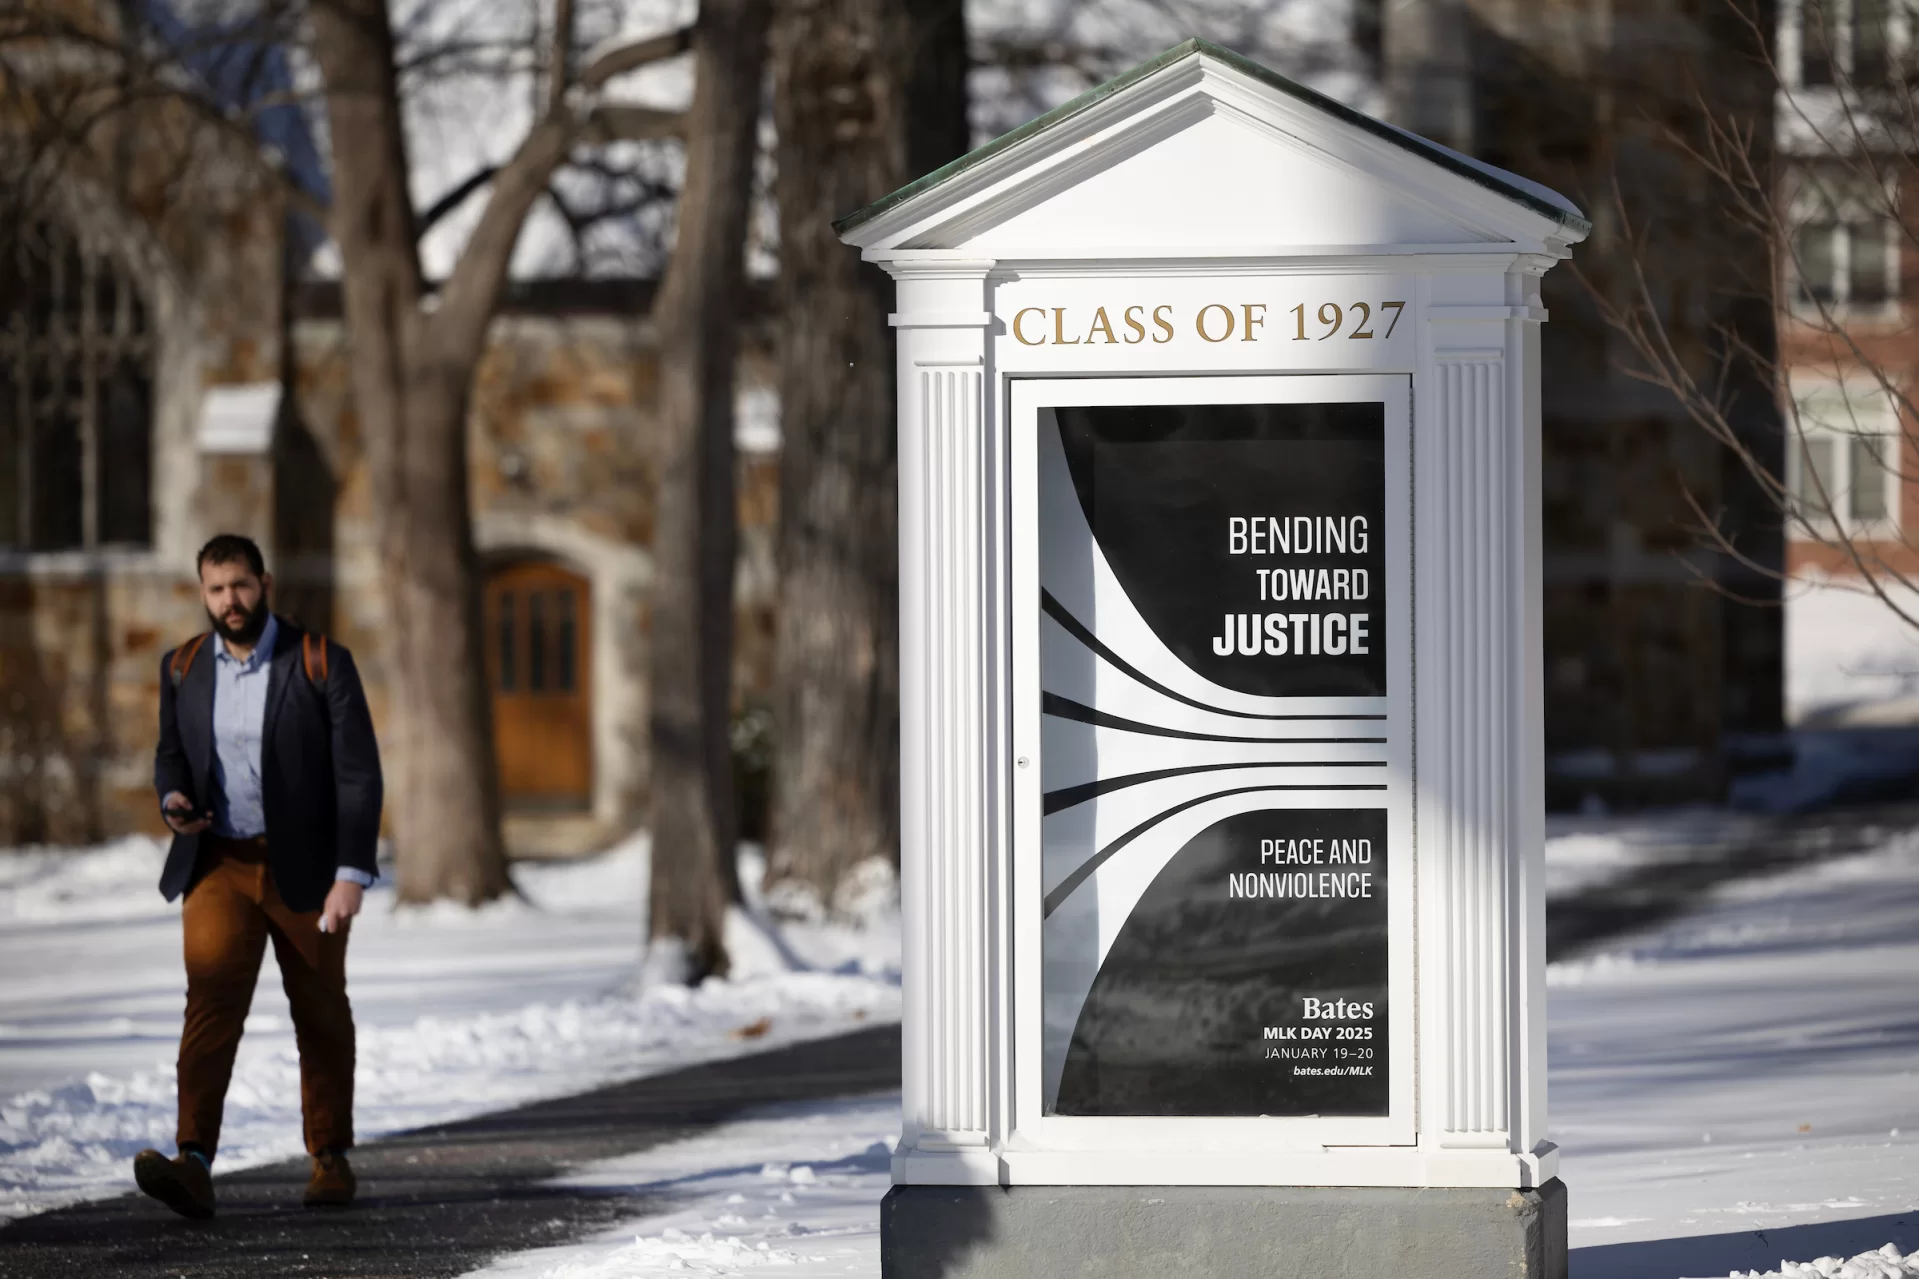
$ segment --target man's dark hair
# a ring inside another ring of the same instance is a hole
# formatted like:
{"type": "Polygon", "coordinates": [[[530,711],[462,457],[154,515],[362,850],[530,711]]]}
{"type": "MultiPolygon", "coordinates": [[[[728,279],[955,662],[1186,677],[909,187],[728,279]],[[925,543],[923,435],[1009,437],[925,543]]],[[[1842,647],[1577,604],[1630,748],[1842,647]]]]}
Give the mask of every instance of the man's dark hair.
{"type": "Polygon", "coordinates": [[[223,533],[215,536],[200,549],[196,562],[196,574],[201,573],[208,562],[218,565],[244,562],[255,577],[265,577],[265,566],[261,550],[252,539],[239,534],[223,533]]]}

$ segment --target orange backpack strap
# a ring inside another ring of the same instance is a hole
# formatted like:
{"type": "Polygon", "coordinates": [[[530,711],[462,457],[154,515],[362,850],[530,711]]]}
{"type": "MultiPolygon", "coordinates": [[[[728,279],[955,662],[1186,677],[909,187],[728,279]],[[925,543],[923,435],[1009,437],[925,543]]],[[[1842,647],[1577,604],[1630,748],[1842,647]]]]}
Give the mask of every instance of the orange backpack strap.
{"type": "Polygon", "coordinates": [[[328,642],[325,636],[305,631],[302,635],[302,653],[303,665],[308,682],[324,689],[328,676],[328,642]]]}
{"type": "Polygon", "coordinates": [[[200,650],[209,637],[210,631],[196,635],[175,649],[171,661],[169,671],[171,683],[176,690],[181,686],[200,650]]]}

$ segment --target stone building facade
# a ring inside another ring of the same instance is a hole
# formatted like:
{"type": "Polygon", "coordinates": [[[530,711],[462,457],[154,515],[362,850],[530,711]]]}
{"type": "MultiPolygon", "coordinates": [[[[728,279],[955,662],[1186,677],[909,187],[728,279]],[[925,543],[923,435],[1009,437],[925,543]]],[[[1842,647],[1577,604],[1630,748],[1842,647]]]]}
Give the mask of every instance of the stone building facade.
{"type": "MultiPolygon", "coordinates": [[[[276,569],[280,606],[355,648],[380,707],[378,564],[367,521],[368,484],[346,383],[337,300],[325,286],[296,286],[282,208],[253,170],[206,131],[150,116],[136,142],[107,138],[46,205],[44,240],[1,231],[0,403],[0,843],[83,840],[156,825],[147,780],[160,652],[202,627],[191,557],[207,534],[230,527],[259,537],[276,569]],[[117,283],[69,315],[35,300],[62,286],[26,278],[63,254],[117,283]],[[65,432],[80,442],[76,453],[33,447],[65,432]]],[[[1621,372],[1621,340],[1600,320],[1586,287],[1620,288],[1637,249],[1613,202],[1617,178],[1654,234],[1646,263],[1707,359],[1712,328],[1728,321],[1771,343],[1774,317],[1739,313],[1727,302],[1753,251],[1722,236],[1709,191],[1655,137],[1659,123],[1686,117],[1688,84],[1705,83],[1723,105],[1769,120],[1772,86],[1741,49],[1735,7],[1582,0],[1355,0],[1357,33],[1394,121],[1573,195],[1596,223],[1574,266],[1550,275],[1544,363],[1548,791],[1555,805],[1717,798],[1739,769],[1762,763],[1782,724],[1779,612],[1737,601],[1778,591],[1776,583],[1696,544],[1692,500],[1729,515],[1756,564],[1786,562],[1780,522],[1675,406],[1621,372]]],[[[505,758],[513,844],[524,851],[585,847],[633,824],[644,800],[645,616],[653,470],[648,445],[654,381],[644,282],[519,283],[493,330],[470,425],[475,537],[489,564],[486,606],[496,710],[536,759],[505,758]]],[[[754,318],[743,317],[749,337],[741,397],[758,451],[742,454],[739,689],[748,704],[769,684],[775,477],[770,352],[754,318]]],[[[1785,465],[1777,419],[1759,411],[1748,425],[1756,449],[1785,465]]],[[[1770,3],[1754,0],[1761,30],[1773,22],[1770,3]]]]}
{"type": "Polygon", "coordinates": [[[31,170],[15,159],[33,139],[0,127],[7,205],[0,217],[0,841],[68,843],[157,826],[149,776],[159,659],[166,646],[206,626],[191,574],[192,554],[223,503],[240,502],[258,477],[198,444],[206,388],[276,378],[282,352],[282,211],[253,170],[205,132],[157,108],[139,123],[114,116],[51,188],[29,189],[31,170]]]}
{"type": "MultiPolygon", "coordinates": [[[[382,621],[364,449],[351,406],[337,288],[292,279],[283,210],[255,184],[212,185],[152,209],[74,176],[0,251],[0,613],[0,844],[73,843],[160,827],[149,783],[162,652],[206,627],[193,572],[194,551],[215,531],[243,532],[261,542],[276,578],[275,605],[355,650],[378,722],[387,700],[379,634],[382,621]]],[[[475,536],[487,570],[488,647],[511,845],[520,854],[562,853],[601,845],[637,824],[645,801],[645,634],[654,477],[652,418],[657,378],[646,281],[528,281],[515,284],[494,326],[476,388],[469,430],[475,536]]],[[[744,315],[738,681],[744,705],[764,696],[770,676],[776,426],[763,325],[744,315]]]]}
{"type": "MultiPolygon", "coordinates": [[[[1678,145],[1704,125],[1702,103],[1753,131],[1764,161],[1772,126],[1773,82],[1752,42],[1773,23],[1769,0],[1679,6],[1660,0],[1425,0],[1374,2],[1381,79],[1395,122],[1570,195],[1595,223],[1570,265],[1547,276],[1544,299],[1553,321],[1542,330],[1545,675],[1548,803],[1557,807],[1720,799],[1738,773],[1775,767],[1785,758],[1779,570],[1786,554],[1779,511],[1736,458],[1691,422],[1676,399],[1632,377],[1630,343],[1605,320],[1595,298],[1629,301],[1642,273],[1694,369],[1710,383],[1732,332],[1761,353],[1775,349],[1767,244],[1730,230],[1715,182],[1678,145]],[[1705,510],[1735,539],[1740,555],[1717,553],[1697,532],[1705,510]]],[[[1771,388],[1734,360],[1742,439],[1773,468],[1784,463],[1784,441],[1771,388]]]]}
{"type": "Polygon", "coordinates": [[[1805,123],[1832,115],[1845,82],[1900,114],[1914,102],[1910,70],[1919,51],[1919,33],[1908,14],[1892,6],[1782,0],[1778,34],[1782,167],[1780,200],[1793,236],[1781,283],[1785,301],[1781,354],[1798,416],[1796,446],[1788,451],[1784,479],[1814,527],[1791,527],[1787,565],[1793,576],[1857,576],[1864,568],[1912,579],[1919,571],[1919,427],[1909,410],[1919,386],[1919,349],[1908,312],[1919,270],[1909,210],[1919,203],[1919,173],[1909,156],[1847,157],[1805,123]]]}

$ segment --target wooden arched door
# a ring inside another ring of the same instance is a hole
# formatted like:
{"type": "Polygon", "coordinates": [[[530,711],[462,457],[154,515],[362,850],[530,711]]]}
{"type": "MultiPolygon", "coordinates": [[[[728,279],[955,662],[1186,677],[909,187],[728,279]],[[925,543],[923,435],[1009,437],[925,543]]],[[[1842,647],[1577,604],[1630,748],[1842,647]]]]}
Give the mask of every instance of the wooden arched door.
{"type": "Polygon", "coordinates": [[[592,801],[592,773],[590,677],[591,595],[587,580],[548,562],[520,562],[501,566],[489,573],[484,600],[487,669],[492,695],[495,745],[504,802],[516,807],[585,807],[592,801]]]}

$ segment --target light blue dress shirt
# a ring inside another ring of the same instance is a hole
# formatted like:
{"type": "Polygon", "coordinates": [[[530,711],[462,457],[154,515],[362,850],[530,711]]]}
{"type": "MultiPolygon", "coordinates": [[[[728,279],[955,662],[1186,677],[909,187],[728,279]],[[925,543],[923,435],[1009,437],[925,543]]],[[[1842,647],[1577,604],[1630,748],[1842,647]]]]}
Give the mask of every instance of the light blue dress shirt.
{"type": "MultiPolygon", "coordinates": [[[[231,653],[222,637],[215,635],[215,689],[213,713],[215,793],[212,798],[212,832],[230,839],[249,839],[266,834],[262,778],[264,722],[273,655],[278,639],[278,620],[270,614],[264,629],[245,659],[231,653]]],[[[374,878],[356,868],[338,867],[335,878],[368,886],[374,878]]]]}

